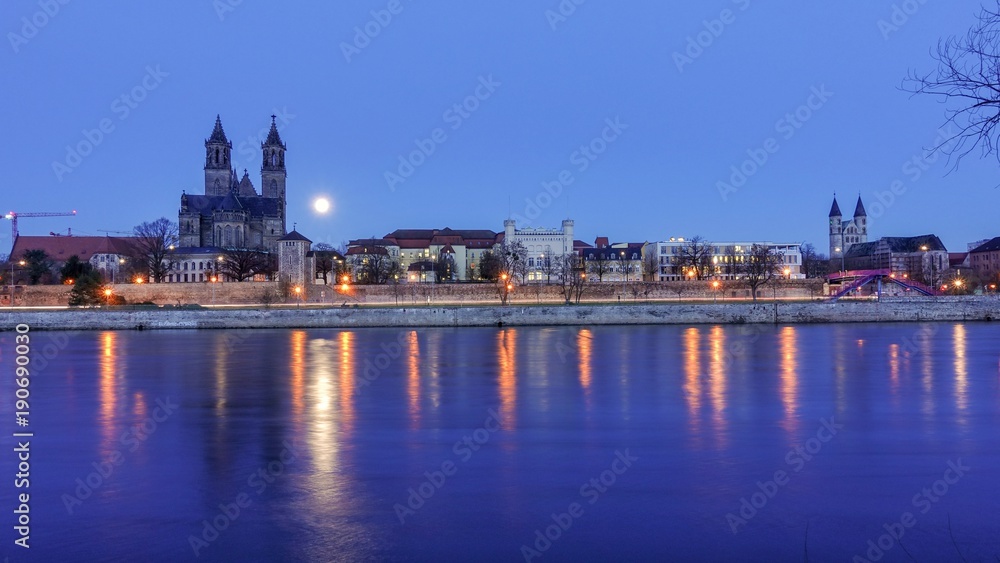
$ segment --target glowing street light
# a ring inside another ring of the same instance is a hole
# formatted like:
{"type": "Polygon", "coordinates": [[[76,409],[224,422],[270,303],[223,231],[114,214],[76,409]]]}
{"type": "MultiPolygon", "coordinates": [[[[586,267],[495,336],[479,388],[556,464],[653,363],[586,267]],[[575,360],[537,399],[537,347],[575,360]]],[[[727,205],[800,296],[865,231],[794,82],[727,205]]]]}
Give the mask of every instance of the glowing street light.
{"type": "Polygon", "coordinates": [[[720,282],[716,280],[711,283],[713,290],[713,302],[717,304],[718,290],[720,286],[720,282]]]}
{"type": "Polygon", "coordinates": [[[110,288],[106,288],[103,292],[106,300],[106,304],[110,307],[110,299],[112,294],[112,290],[110,288]]]}
{"type": "Polygon", "coordinates": [[[295,292],[297,297],[297,307],[299,307],[301,302],[301,298],[302,290],[301,286],[296,286],[294,289],[295,292]]]}

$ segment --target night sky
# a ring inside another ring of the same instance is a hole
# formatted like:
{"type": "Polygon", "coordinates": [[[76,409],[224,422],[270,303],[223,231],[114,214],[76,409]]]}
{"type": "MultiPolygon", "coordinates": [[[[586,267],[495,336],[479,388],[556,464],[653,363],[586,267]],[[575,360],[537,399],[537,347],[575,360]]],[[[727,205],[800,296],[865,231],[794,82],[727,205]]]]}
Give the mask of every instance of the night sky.
{"type": "MultiPolygon", "coordinates": [[[[260,143],[274,113],[288,148],[288,220],[314,241],[334,243],[410,227],[501,228],[509,212],[538,226],[555,226],[568,215],[576,220],[577,238],[642,241],[700,234],[710,240],[808,241],[827,251],[826,217],[834,190],[849,214],[860,191],[871,214],[870,238],[936,233],[953,252],[973,241],[998,235],[994,213],[1000,199],[995,159],[969,155],[956,170],[943,159],[920,158],[939,136],[947,105],[900,90],[908,70],[933,71],[929,50],[944,36],[964,33],[973,22],[977,1],[764,2],[758,0],[579,2],[540,2],[395,1],[262,3],[237,0],[52,4],[50,17],[38,1],[10,0],[0,14],[3,128],[4,212],[79,210],[73,219],[24,219],[22,235],[58,231],[98,235],[164,216],[176,221],[181,191],[203,193],[203,143],[220,113],[241,175],[245,167],[260,191],[260,143]],[[733,168],[762,153],[744,182],[733,185],[733,168]],[[320,217],[310,206],[318,195],[333,199],[333,213],[320,217]],[[895,179],[903,182],[903,193],[876,205],[895,179]],[[412,171],[399,163],[423,145],[412,171]]],[[[0,223],[0,254],[10,248],[9,223],[0,223]]]]}

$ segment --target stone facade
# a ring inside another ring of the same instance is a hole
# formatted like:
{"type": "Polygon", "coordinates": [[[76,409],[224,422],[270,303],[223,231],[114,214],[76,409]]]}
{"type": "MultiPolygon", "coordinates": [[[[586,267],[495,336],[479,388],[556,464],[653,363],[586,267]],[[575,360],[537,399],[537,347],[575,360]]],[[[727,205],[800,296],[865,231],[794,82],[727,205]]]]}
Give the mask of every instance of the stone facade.
{"type": "Polygon", "coordinates": [[[867,214],[859,194],[853,218],[848,220],[844,221],[835,195],[829,216],[829,235],[830,239],[829,254],[833,269],[840,270],[843,258],[853,245],[868,242],[867,214]]]}
{"type": "Polygon", "coordinates": [[[315,277],[311,267],[311,262],[307,260],[307,255],[310,251],[311,241],[295,230],[278,240],[279,274],[280,278],[296,287],[302,287],[307,283],[311,283],[315,277]]]}
{"type": "Polygon", "coordinates": [[[527,281],[542,281],[548,278],[545,272],[545,265],[566,255],[572,254],[574,250],[574,221],[570,219],[563,220],[560,229],[535,228],[517,229],[515,220],[509,219],[504,221],[504,240],[522,243],[527,251],[527,281]]]}
{"type": "Polygon", "coordinates": [[[277,251],[277,240],[286,235],[286,182],[285,153],[287,148],[278,134],[274,115],[268,136],[262,144],[261,193],[257,192],[245,169],[242,179],[238,179],[236,170],[231,169],[232,144],[223,130],[221,119],[217,116],[215,127],[209,139],[205,140],[204,195],[182,194],[178,220],[180,248],[259,248],[269,251],[277,251]]]}

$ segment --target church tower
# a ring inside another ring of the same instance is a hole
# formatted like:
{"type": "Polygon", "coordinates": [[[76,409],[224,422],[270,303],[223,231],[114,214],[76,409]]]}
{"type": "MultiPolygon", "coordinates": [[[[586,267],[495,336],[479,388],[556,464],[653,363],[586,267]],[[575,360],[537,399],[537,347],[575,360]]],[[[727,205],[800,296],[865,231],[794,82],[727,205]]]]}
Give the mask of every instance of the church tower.
{"type": "Polygon", "coordinates": [[[836,199],[835,194],[833,202],[829,215],[829,237],[830,241],[829,254],[831,260],[835,259],[839,260],[845,251],[843,237],[842,214],[836,199]]]}
{"type": "Polygon", "coordinates": [[[854,224],[858,231],[858,243],[864,243],[868,241],[867,224],[867,214],[862,202],[860,194],[859,195],[854,214],[854,224]]]}
{"type": "Polygon", "coordinates": [[[277,198],[285,201],[285,186],[286,178],[285,157],[286,145],[282,142],[275,123],[276,116],[272,115],[272,122],[270,130],[265,142],[261,144],[262,154],[262,167],[261,171],[262,183],[262,196],[268,198],[277,198]]]}
{"type": "Polygon", "coordinates": [[[209,139],[205,140],[206,153],[205,170],[205,196],[225,196],[230,190],[232,182],[231,157],[232,144],[227,138],[221,123],[221,118],[217,115],[215,126],[209,139]]]}

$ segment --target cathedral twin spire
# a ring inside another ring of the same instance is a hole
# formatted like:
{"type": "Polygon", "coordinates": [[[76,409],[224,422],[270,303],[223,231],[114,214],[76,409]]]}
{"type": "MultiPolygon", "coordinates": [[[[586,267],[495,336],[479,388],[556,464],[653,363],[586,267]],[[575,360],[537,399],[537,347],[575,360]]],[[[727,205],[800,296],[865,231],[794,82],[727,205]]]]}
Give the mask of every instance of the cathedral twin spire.
{"type": "MultiPolygon", "coordinates": [[[[223,196],[232,193],[239,196],[248,197],[258,195],[246,170],[241,180],[231,163],[232,143],[225,133],[221,120],[221,115],[217,115],[214,127],[210,136],[205,142],[206,150],[205,173],[205,195],[223,196]]],[[[272,122],[267,137],[261,145],[262,155],[261,177],[263,196],[271,198],[283,198],[285,169],[284,157],[287,147],[282,141],[276,125],[276,116],[272,115],[272,122]]]]}
{"type": "MultiPolygon", "coordinates": [[[[853,217],[868,217],[860,195],[859,195],[853,217]]],[[[837,201],[836,194],[835,193],[829,217],[841,217],[842,214],[837,201]]]]}

